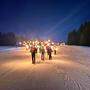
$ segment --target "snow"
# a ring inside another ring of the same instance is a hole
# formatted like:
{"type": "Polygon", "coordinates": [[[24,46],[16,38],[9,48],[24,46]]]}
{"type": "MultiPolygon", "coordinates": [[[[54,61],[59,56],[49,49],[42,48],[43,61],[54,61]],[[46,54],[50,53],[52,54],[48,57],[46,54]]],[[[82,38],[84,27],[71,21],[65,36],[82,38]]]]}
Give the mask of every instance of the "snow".
{"type": "Polygon", "coordinates": [[[10,51],[15,50],[20,50],[20,47],[7,46],[0,46],[0,52],[10,51]]]}
{"type": "Polygon", "coordinates": [[[90,49],[89,47],[67,46],[60,46],[57,52],[57,55],[53,55],[53,60],[48,60],[47,56],[46,58],[45,56],[45,61],[41,61],[40,58],[39,54],[37,55],[36,56],[36,60],[37,60],[35,65],[33,65],[31,61],[31,57],[29,51],[25,51],[27,50],[23,48],[20,48],[18,51],[14,49],[9,53],[0,53],[0,90],[90,90],[90,49]]]}

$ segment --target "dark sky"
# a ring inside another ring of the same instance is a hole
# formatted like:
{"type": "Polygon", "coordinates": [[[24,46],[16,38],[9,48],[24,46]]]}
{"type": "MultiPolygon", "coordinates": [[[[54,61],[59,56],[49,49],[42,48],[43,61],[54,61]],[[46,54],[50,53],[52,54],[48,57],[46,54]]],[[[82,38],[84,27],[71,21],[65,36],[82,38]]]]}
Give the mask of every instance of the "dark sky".
{"type": "Polygon", "coordinates": [[[75,28],[77,28],[81,25],[80,24],[85,22],[86,21],[90,20],[90,0],[0,0],[0,31],[7,32],[11,31],[16,33],[18,34],[22,34],[28,36],[26,37],[39,38],[43,38],[45,39],[50,38],[56,40],[66,40],[67,38],[67,33],[75,28]]]}

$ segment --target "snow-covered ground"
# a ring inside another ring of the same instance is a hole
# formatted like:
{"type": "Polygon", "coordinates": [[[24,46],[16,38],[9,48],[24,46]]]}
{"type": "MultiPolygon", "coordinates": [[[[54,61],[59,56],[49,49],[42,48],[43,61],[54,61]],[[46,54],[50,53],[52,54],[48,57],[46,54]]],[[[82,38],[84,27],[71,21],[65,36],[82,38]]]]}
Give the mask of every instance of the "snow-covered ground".
{"type": "Polygon", "coordinates": [[[21,48],[18,50],[11,50],[11,52],[0,53],[0,90],[90,90],[90,48],[88,47],[69,46],[68,46],[62,46],[58,47],[57,55],[53,55],[53,60],[48,60],[48,58],[46,54],[45,61],[41,61],[40,58],[39,54],[36,55],[36,63],[34,66],[31,62],[31,58],[30,53],[23,48],[21,48]]]}
{"type": "Polygon", "coordinates": [[[18,47],[8,46],[0,46],[0,52],[10,51],[15,50],[20,50],[20,47],[16,48],[18,47]]]}

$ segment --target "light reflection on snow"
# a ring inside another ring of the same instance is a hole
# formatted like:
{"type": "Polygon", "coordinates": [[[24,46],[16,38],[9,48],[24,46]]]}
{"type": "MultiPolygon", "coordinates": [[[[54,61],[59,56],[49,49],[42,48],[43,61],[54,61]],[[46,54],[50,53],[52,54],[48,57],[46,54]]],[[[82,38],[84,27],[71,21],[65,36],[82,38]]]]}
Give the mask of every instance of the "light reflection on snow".
{"type": "Polygon", "coordinates": [[[12,61],[10,62],[5,63],[1,66],[4,68],[8,68],[11,69],[9,68],[21,70],[32,67],[34,65],[29,61],[20,61],[22,62],[18,61],[12,61]]]}

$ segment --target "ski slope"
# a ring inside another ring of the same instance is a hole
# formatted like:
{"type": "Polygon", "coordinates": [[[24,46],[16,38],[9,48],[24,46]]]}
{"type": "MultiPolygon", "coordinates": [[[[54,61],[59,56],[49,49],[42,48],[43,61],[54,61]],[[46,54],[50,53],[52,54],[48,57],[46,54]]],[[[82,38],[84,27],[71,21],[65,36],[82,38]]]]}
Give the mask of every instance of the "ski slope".
{"type": "Polygon", "coordinates": [[[48,60],[47,54],[45,57],[45,61],[41,61],[40,59],[40,55],[38,53],[36,56],[36,63],[34,66],[31,61],[31,56],[28,50],[27,52],[26,49],[22,48],[21,48],[18,50],[15,49],[8,53],[9,52],[0,53],[0,90],[90,90],[90,49],[89,47],[71,46],[61,46],[59,47],[58,48],[57,55],[53,55],[53,59],[52,60],[48,60]]]}

